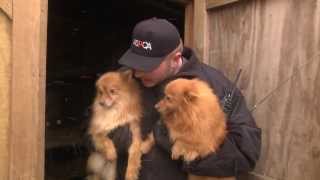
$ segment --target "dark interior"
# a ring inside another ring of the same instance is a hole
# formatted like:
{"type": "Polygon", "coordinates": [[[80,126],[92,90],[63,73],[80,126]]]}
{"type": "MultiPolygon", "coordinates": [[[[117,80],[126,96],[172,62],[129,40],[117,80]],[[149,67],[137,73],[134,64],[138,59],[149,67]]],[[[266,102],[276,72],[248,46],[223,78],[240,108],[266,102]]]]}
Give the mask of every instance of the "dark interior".
{"type": "Polygon", "coordinates": [[[49,0],[48,9],[47,81],[46,86],[46,141],[45,145],[46,149],[45,158],[45,179],[50,180],[56,179],[59,180],[83,179],[86,175],[85,169],[86,161],[90,147],[86,131],[90,117],[90,105],[95,94],[94,83],[98,76],[106,71],[119,68],[117,61],[130,45],[131,32],[135,24],[141,20],[152,17],[159,17],[166,18],[178,27],[182,37],[184,29],[184,7],[172,0],[117,0],[99,1],[77,0],[49,0]]]}

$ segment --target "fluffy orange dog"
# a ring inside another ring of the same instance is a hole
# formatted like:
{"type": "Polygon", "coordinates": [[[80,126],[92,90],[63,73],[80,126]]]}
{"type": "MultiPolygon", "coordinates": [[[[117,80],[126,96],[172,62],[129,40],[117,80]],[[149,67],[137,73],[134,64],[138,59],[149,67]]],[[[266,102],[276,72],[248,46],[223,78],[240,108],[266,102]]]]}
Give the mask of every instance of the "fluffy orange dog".
{"type": "MultiPolygon", "coordinates": [[[[172,150],[172,159],[177,159],[181,157],[188,162],[194,160],[199,157],[204,157],[216,151],[222,143],[226,135],[226,124],[225,115],[220,106],[217,96],[214,94],[212,89],[203,81],[196,79],[189,80],[180,78],[170,82],[165,88],[165,97],[155,106],[160,113],[164,122],[168,129],[170,138],[173,143],[172,150]]],[[[189,180],[202,179],[210,180],[217,179],[234,179],[234,177],[219,178],[213,177],[206,177],[196,176],[189,174],[189,180]]]]}
{"type": "Polygon", "coordinates": [[[141,156],[142,154],[141,149],[140,121],[142,114],[142,110],[140,96],[140,91],[137,82],[132,77],[132,71],[126,71],[124,72],[109,72],[104,74],[97,80],[96,85],[97,93],[93,105],[93,116],[90,123],[89,132],[93,140],[96,152],[91,153],[87,162],[88,170],[93,174],[87,178],[93,180],[116,180],[116,164],[117,156],[115,147],[111,139],[108,138],[107,134],[117,127],[128,124],[132,133],[132,143],[129,148],[128,152],[129,152],[128,162],[125,179],[128,180],[137,180],[141,162],[141,156]]]}

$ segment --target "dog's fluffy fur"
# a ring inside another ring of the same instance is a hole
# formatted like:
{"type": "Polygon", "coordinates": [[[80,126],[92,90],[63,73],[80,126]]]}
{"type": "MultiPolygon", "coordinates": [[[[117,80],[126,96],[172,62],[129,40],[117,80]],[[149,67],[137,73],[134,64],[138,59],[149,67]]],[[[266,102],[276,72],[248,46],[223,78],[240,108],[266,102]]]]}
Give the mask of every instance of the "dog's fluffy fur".
{"type": "MultiPolygon", "coordinates": [[[[173,143],[172,150],[172,159],[177,159],[182,158],[184,161],[189,162],[198,158],[202,158],[206,156],[210,153],[216,152],[219,147],[223,142],[226,135],[226,124],[225,115],[219,103],[219,100],[207,83],[198,79],[187,79],[179,78],[167,84],[164,91],[165,95],[163,99],[159,102],[155,106],[160,113],[165,124],[168,128],[170,139],[173,143]]],[[[208,177],[189,175],[189,179],[196,180],[205,179],[207,180],[220,179],[222,178],[208,177]]],[[[230,179],[234,179],[232,176],[230,179]]]]}
{"type": "Polygon", "coordinates": [[[140,120],[142,115],[142,111],[139,86],[132,76],[132,72],[130,70],[123,72],[108,72],[104,74],[97,80],[96,85],[97,93],[93,105],[93,113],[88,132],[91,137],[96,151],[91,153],[88,159],[87,166],[88,170],[91,174],[87,179],[94,180],[116,180],[116,167],[117,155],[115,147],[111,139],[106,135],[116,128],[128,124],[132,134],[132,143],[128,150],[129,157],[128,158],[128,163],[125,178],[127,180],[137,180],[139,171],[141,164],[141,147],[140,120]]]}

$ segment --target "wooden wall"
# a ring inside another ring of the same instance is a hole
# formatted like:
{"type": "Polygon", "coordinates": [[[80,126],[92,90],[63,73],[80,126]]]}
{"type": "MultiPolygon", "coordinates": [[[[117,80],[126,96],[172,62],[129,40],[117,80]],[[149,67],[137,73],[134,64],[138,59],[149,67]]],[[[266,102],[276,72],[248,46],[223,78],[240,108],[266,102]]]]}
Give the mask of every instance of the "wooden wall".
{"type": "Polygon", "coordinates": [[[247,0],[225,6],[208,10],[209,28],[209,63],[220,69],[232,80],[240,67],[244,69],[239,85],[248,102],[250,109],[271,93],[264,103],[258,105],[253,113],[258,124],[263,129],[262,154],[259,163],[252,175],[253,179],[288,180],[318,180],[320,176],[320,110],[320,30],[320,0],[247,0]]]}
{"type": "Polygon", "coordinates": [[[8,16],[0,8],[0,102],[1,100],[0,107],[0,179],[8,179],[8,166],[7,164],[9,159],[8,136],[9,123],[10,89],[10,78],[11,56],[10,58],[11,52],[11,26],[12,24],[8,16]]]}

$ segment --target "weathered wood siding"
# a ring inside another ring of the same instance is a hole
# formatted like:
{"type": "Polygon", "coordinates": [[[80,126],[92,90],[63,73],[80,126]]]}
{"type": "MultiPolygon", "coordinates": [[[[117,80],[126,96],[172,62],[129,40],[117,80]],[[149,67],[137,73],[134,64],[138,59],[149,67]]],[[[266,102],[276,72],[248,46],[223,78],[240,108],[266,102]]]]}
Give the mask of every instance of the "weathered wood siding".
{"type": "Polygon", "coordinates": [[[223,71],[232,80],[240,67],[244,70],[239,85],[248,102],[248,106],[251,108],[275,89],[274,93],[261,104],[257,108],[253,113],[258,124],[263,129],[262,155],[254,173],[255,179],[300,180],[318,180],[320,176],[320,95],[320,0],[249,0],[209,10],[209,34],[210,38],[209,53],[209,63],[223,71]]]}
{"type": "Polygon", "coordinates": [[[10,64],[11,58],[10,60],[11,50],[11,26],[12,24],[7,15],[0,9],[0,103],[0,160],[0,179],[8,179],[8,157],[9,159],[8,150],[8,135],[9,123],[10,89],[10,64]]]}

